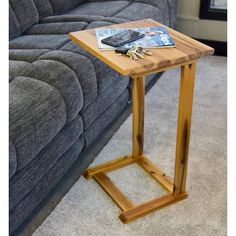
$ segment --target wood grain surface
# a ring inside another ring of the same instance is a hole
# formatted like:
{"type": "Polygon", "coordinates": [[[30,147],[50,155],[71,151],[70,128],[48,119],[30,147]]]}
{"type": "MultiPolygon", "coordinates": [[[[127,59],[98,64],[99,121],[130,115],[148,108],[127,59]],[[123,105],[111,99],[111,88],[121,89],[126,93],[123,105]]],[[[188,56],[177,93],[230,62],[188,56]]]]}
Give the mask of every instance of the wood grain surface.
{"type": "Polygon", "coordinates": [[[122,212],[119,217],[120,219],[123,223],[127,223],[145,215],[146,215],[154,211],[165,207],[175,203],[188,197],[187,193],[182,193],[176,196],[170,193],[171,194],[168,194],[159,198],[156,198],[152,200],[146,202],[140,205],[134,206],[133,208],[122,212]]]}
{"type": "Polygon", "coordinates": [[[175,48],[159,48],[151,49],[153,56],[147,56],[143,59],[135,60],[131,60],[125,56],[121,56],[117,55],[114,51],[108,51],[100,50],[98,46],[95,33],[95,29],[92,29],[75,32],[70,33],[69,36],[74,42],[98,58],[118,72],[123,75],[131,75],[133,76],[147,73],[147,71],[153,71],[157,70],[159,71],[168,69],[170,67],[178,66],[182,64],[187,64],[189,61],[197,59],[205,55],[212,54],[214,53],[214,49],[187,36],[174,30],[155,21],[151,19],[142,20],[130,22],[119,24],[115,24],[110,26],[100,27],[101,28],[125,28],[142,27],[161,26],[166,28],[170,34],[174,41],[176,46],[175,48]]]}
{"type": "Polygon", "coordinates": [[[186,187],[187,167],[188,163],[189,145],[190,135],[191,121],[192,107],[194,91],[194,85],[196,65],[195,63],[187,65],[181,67],[181,71],[180,90],[179,96],[178,119],[177,131],[176,146],[176,154],[175,165],[174,188],[174,194],[177,195],[181,193],[186,191],[186,187]]]}
{"type": "Polygon", "coordinates": [[[152,177],[166,190],[169,192],[173,192],[173,180],[168,176],[159,168],[150,161],[147,157],[143,156],[143,157],[139,159],[137,163],[152,177]]]}
{"type": "Polygon", "coordinates": [[[133,158],[136,158],[143,155],[144,141],[144,108],[145,88],[145,84],[144,77],[138,77],[134,79],[132,78],[132,126],[133,124],[132,133],[132,140],[133,138],[132,145],[132,154],[133,158]]]}
{"type": "Polygon", "coordinates": [[[121,210],[128,210],[133,208],[134,206],[134,204],[121,192],[111,180],[105,173],[101,172],[93,176],[96,181],[104,190],[113,200],[121,210]]]}
{"type": "MultiPolygon", "coordinates": [[[[103,172],[109,172],[126,166],[134,163],[138,161],[132,157],[134,156],[125,156],[112,160],[88,169],[83,173],[83,176],[87,179],[91,178],[98,173],[103,172]]],[[[140,156],[136,158],[138,159],[143,157],[141,156],[140,156]]]]}

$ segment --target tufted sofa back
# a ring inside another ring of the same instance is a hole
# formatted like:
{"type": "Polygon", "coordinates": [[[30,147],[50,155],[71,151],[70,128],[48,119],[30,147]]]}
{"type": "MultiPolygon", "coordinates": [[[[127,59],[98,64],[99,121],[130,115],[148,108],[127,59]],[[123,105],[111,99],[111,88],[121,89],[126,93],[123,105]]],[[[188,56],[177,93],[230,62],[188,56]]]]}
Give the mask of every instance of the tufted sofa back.
{"type": "Polygon", "coordinates": [[[38,23],[39,19],[39,17],[37,9],[33,1],[34,0],[10,0],[10,5],[9,3],[10,9],[10,15],[9,13],[10,18],[9,20],[10,24],[10,39],[14,38],[18,36],[34,24],[38,23]],[[15,27],[11,28],[13,25],[15,27]]]}
{"type": "Polygon", "coordinates": [[[48,16],[60,14],[64,13],[83,3],[85,0],[9,0],[9,35],[10,40],[16,38],[33,25],[38,23],[40,19],[48,16]]]}
{"type": "Polygon", "coordinates": [[[39,17],[39,19],[41,19],[45,17],[50,16],[54,14],[54,10],[50,0],[33,0],[36,7],[38,11],[39,17]]]}
{"type": "MultiPolygon", "coordinates": [[[[83,3],[85,1],[83,0],[50,0],[52,6],[54,10],[54,14],[59,14],[64,13],[83,3]]],[[[41,0],[36,0],[39,1],[41,0]]]]}

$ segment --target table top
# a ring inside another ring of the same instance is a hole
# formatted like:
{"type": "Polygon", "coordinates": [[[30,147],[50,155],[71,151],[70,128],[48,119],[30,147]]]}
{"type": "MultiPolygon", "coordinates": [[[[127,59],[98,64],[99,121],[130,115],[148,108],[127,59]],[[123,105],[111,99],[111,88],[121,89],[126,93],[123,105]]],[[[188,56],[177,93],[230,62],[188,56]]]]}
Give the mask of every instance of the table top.
{"type": "Polygon", "coordinates": [[[91,29],[75,32],[70,33],[69,36],[74,42],[98,58],[118,72],[123,75],[135,76],[139,75],[143,75],[159,71],[163,71],[171,67],[175,67],[181,65],[186,64],[199,58],[206,55],[212,54],[214,53],[214,49],[191,38],[181,33],[159,23],[151,19],[145,19],[143,20],[111,25],[99,28],[124,28],[161,26],[166,28],[174,41],[176,47],[172,48],[153,48],[149,50],[152,52],[152,56],[147,56],[143,59],[136,60],[132,60],[128,57],[124,56],[120,56],[115,53],[114,50],[99,50],[96,37],[95,29],[91,29]]]}

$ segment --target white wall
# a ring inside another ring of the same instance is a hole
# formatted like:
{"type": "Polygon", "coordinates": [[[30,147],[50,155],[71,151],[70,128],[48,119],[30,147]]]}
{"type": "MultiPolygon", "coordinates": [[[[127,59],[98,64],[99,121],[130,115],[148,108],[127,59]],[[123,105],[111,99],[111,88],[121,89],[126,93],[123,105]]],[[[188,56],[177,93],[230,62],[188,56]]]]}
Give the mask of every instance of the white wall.
{"type": "Polygon", "coordinates": [[[207,20],[200,20],[199,18],[200,0],[177,0],[178,5],[177,12],[177,30],[190,36],[193,37],[201,39],[204,39],[227,42],[227,22],[225,21],[207,20]]]}

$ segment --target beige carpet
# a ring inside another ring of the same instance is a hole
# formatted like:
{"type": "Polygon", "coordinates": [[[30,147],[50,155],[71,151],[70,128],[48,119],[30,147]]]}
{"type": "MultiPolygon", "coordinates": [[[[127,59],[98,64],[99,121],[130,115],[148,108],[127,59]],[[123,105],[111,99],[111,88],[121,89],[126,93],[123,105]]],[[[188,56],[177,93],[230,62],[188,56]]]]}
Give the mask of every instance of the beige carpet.
{"type": "MultiPolygon", "coordinates": [[[[135,221],[125,225],[120,222],[118,218],[120,210],[93,180],[88,181],[81,177],[39,228],[35,231],[34,236],[85,236],[89,235],[134,236],[142,235],[151,236],[206,236],[226,235],[226,162],[227,144],[226,115],[227,111],[226,100],[226,57],[211,56],[198,61],[192,122],[187,188],[189,195],[187,199],[176,204],[155,212],[135,221]]],[[[169,174],[173,175],[177,110],[179,81],[179,69],[166,72],[146,96],[145,133],[145,153],[164,170],[169,174]]],[[[137,203],[161,195],[164,191],[141,169],[134,165],[110,173],[109,175],[130,199],[137,203]]],[[[121,155],[130,153],[131,147],[131,118],[130,116],[110,141],[103,149],[92,165],[116,158],[121,155]]]]}

